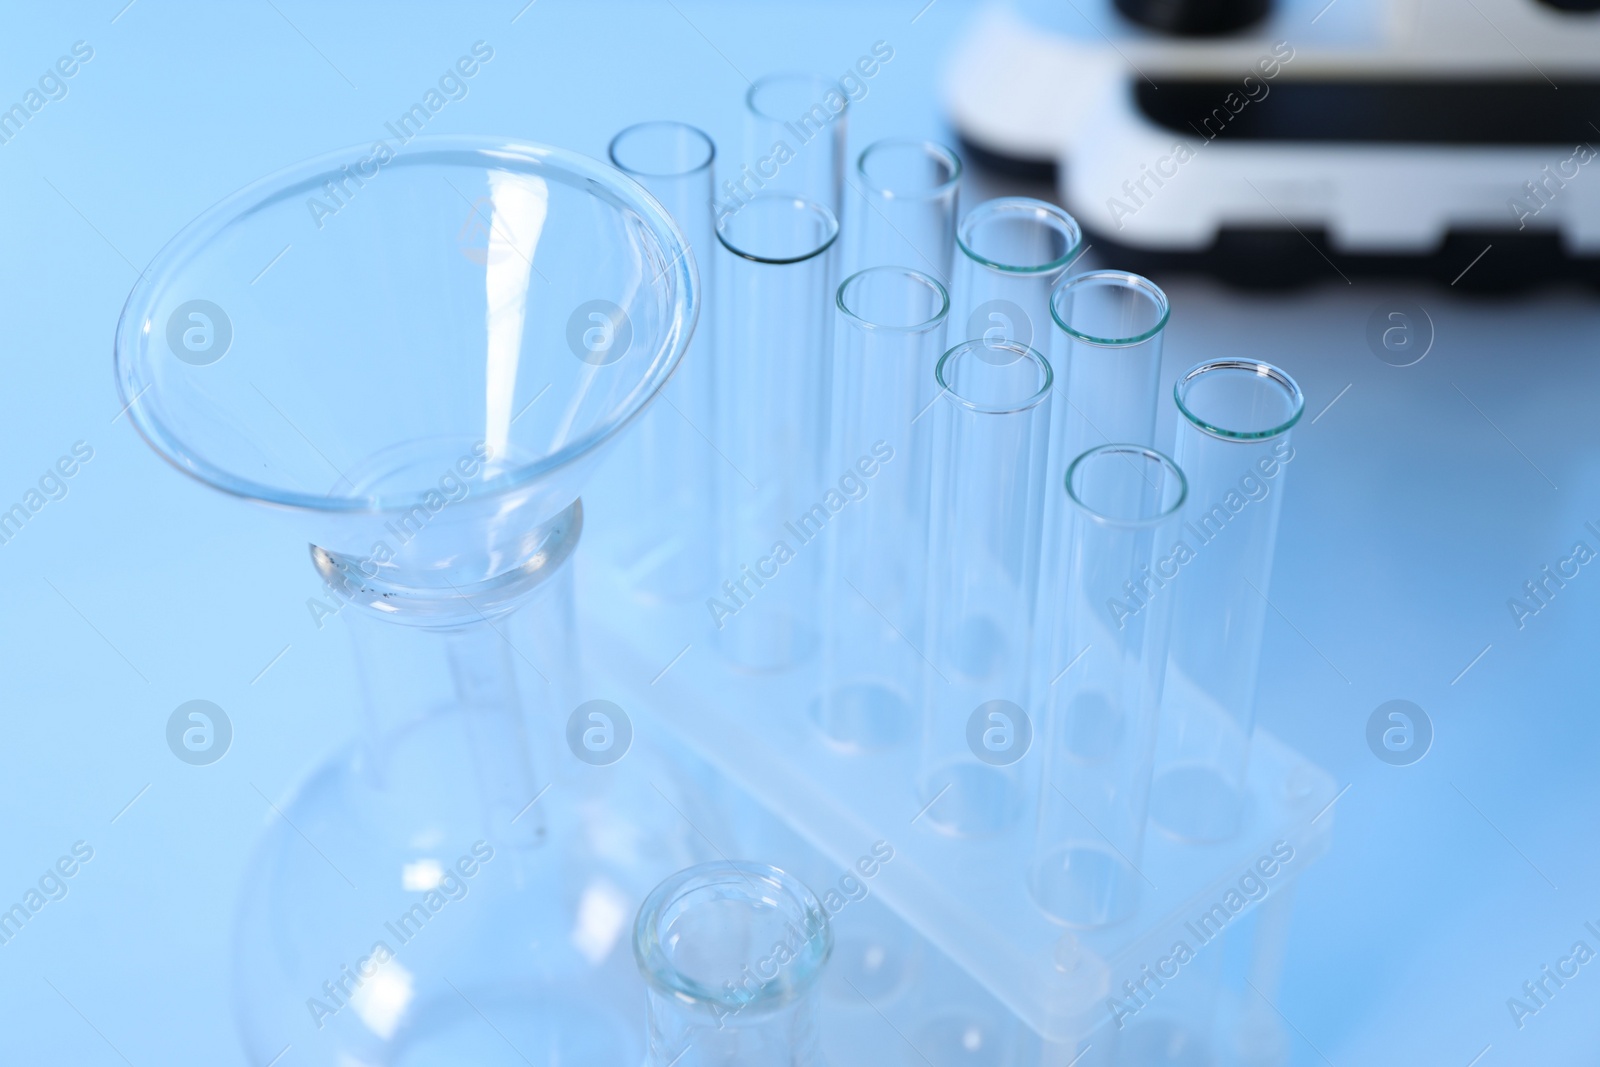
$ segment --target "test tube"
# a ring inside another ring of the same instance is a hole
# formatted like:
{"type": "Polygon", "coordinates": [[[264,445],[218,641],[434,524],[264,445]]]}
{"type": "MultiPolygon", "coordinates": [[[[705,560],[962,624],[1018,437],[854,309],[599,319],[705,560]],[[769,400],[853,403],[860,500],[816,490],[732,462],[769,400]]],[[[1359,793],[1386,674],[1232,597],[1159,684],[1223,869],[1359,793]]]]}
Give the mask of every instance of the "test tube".
{"type": "Polygon", "coordinates": [[[788,668],[816,654],[823,558],[821,537],[833,516],[826,497],[832,487],[823,467],[831,384],[833,250],[838,233],[837,219],[825,205],[786,194],[764,192],[718,222],[718,317],[722,331],[716,351],[721,463],[716,481],[721,552],[720,580],[706,604],[725,656],[736,665],[757,671],[788,668]]]}
{"type": "Polygon", "coordinates": [[[1013,197],[989,200],[966,214],[957,230],[949,340],[952,346],[971,339],[1014,342],[1042,350],[1048,347],[1051,293],[1079,254],[1082,234],[1075,220],[1058,206],[1030,198],[1013,197]]]}
{"type": "Polygon", "coordinates": [[[1187,489],[1184,475],[1170,458],[1148,447],[1113,443],[1083,453],[1070,465],[1064,481],[1070,516],[1069,550],[1062,583],[1054,592],[1061,605],[1054,635],[1052,661],[1062,666],[1048,691],[1044,781],[1030,887],[1036,903],[1050,916],[1071,926],[1094,928],[1118,923],[1134,912],[1144,878],[1140,867],[1171,620],[1172,597],[1166,588],[1178,566],[1170,557],[1187,489]]]}
{"type": "Polygon", "coordinates": [[[816,896],[796,878],[774,867],[747,863],[715,862],[686,869],[666,879],[644,900],[634,925],[634,956],[648,990],[647,1067],[823,1067],[817,989],[835,944],[828,914],[816,896]]]}
{"type": "Polygon", "coordinates": [[[956,213],[963,166],[951,150],[935,142],[892,138],[875,142],[860,153],[855,166],[853,217],[847,240],[848,261],[857,269],[890,264],[908,266],[929,275],[948,288],[953,253],[956,213]]]}
{"type": "Polygon", "coordinates": [[[1238,831],[1243,814],[1261,640],[1268,608],[1269,582],[1287,464],[1296,457],[1288,434],[1303,412],[1303,395],[1290,375],[1270,364],[1244,359],[1218,359],[1191,368],[1175,385],[1174,394],[1180,416],[1175,456],[1190,481],[1190,499],[1185,508],[1178,573],[1173,579],[1174,631],[1150,812],[1152,821],[1181,838],[1196,841],[1223,841],[1238,831]]]}
{"type": "Polygon", "coordinates": [[[945,289],[929,275],[902,267],[880,266],[857,273],[841,284],[837,295],[833,445],[829,469],[840,507],[829,575],[821,692],[814,707],[816,721],[826,739],[849,752],[887,748],[915,734],[920,681],[925,559],[933,418],[924,416],[937,394],[933,371],[939,357],[949,301],[945,289]]]}
{"type": "Polygon", "coordinates": [[[929,416],[936,418],[930,504],[928,690],[924,703],[924,742],[918,786],[925,819],[942,832],[959,837],[999,833],[1018,819],[1024,800],[1022,760],[1031,746],[1034,714],[1030,709],[1031,625],[1039,581],[1039,557],[1053,378],[1049,363],[1038,351],[1016,342],[968,340],[948,350],[936,366],[935,381],[941,392],[929,416]]]}
{"type": "MultiPolygon", "coordinates": [[[[634,431],[624,437],[616,463],[628,479],[627,496],[650,521],[631,523],[619,562],[636,589],[658,600],[681,601],[701,596],[715,584],[716,543],[701,518],[713,512],[712,480],[718,458],[706,442],[713,423],[713,347],[715,330],[707,326],[698,330],[677,371],[634,431]]],[[[715,240],[712,212],[715,146],[710,137],[695,127],[680,122],[660,121],[632,125],[616,135],[608,148],[611,163],[644,186],[668,210],[683,231],[696,262],[704,291],[714,291],[715,240]]]]}
{"type": "Polygon", "coordinates": [[[1050,310],[1052,322],[1050,357],[1057,374],[1062,377],[1070,407],[1058,421],[1057,434],[1065,461],[1099,445],[1112,443],[1154,445],[1159,405],[1162,345],[1170,310],[1166,295],[1153,283],[1139,275],[1120,271],[1096,271],[1073,276],[1059,285],[1051,297],[1050,310]]]}
{"type": "MultiPolygon", "coordinates": [[[[1067,464],[1091,448],[1110,443],[1154,446],[1160,397],[1162,339],[1169,314],[1168,298],[1156,285],[1138,275],[1116,270],[1079,274],[1060,283],[1050,300],[1051,331],[1048,352],[1066,401],[1055,416],[1049,479],[1051,486],[1063,485],[1067,464]]],[[[1068,540],[1067,494],[1051,491],[1046,502],[1042,589],[1057,589],[1068,540]]],[[[1059,600],[1043,598],[1035,633],[1040,645],[1041,682],[1054,675],[1048,644],[1055,629],[1059,600]]]]}
{"type": "Polygon", "coordinates": [[[845,152],[849,97],[838,79],[804,73],[776,73],[759,78],[747,91],[745,158],[737,173],[723,182],[724,199],[718,218],[761,193],[787,193],[827,207],[836,219],[842,218],[845,152]]]}

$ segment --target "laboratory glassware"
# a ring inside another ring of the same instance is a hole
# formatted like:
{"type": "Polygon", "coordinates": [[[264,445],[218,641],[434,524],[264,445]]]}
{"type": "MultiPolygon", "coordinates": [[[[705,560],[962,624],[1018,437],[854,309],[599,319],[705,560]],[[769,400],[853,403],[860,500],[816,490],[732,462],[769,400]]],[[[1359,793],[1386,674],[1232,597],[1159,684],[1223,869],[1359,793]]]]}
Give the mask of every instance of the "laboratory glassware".
{"type": "Polygon", "coordinates": [[[1052,325],[1048,352],[1070,405],[1057,424],[1057,437],[1067,462],[1104,443],[1154,445],[1159,404],[1162,343],[1171,308],[1162,289],[1137,274],[1118,271],[1096,271],[1076,275],[1059,284],[1049,302],[1052,325]]]}
{"type": "Polygon", "coordinates": [[[828,913],[807,886],[778,868],[760,864],[720,861],[689,868],[667,878],[641,905],[632,934],[635,957],[648,989],[648,1065],[656,1067],[824,1067],[819,1035],[818,984],[834,947],[828,913]]]}
{"type": "Polygon", "coordinates": [[[824,205],[785,194],[763,193],[720,221],[716,318],[721,329],[716,348],[719,464],[716,485],[722,551],[718,585],[708,591],[707,610],[725,656],[736,665],[757,671],[787,668],[814,655],[818,649],[824,535],[834,515],[826,502],[837,476],[823,470],[829,401],[837,219],[824,205]]]}
{"type": "MultiPolygon", "coordinates": [[[[1067,368],[1058,362],[1051,309],[1053,290],[1082,253],[1083,243],[1080,225],[1058,206],[1031,198],[1009,197],[988,200],[966,213],[957,226],[947,344],[979,339],[992,343],[1009,341],[1033,347],[1050,361],[1057,398],[1051,418],[1053,429],[1045,469],[1040,475],[1051,486],[1061,486],[1067,462],[1078,453],[1065,453],[1063,435],[1073,424],[1068,420],[1074,400],[1067,391],[1067,368]]],[[[1043,614],[1031,622],[1034,642],[1033,665],[1038,670],[1046,659],[1053,604],[1041,600],[1036,607],[1043,614]]],[[[1042,588],[1054,586],[1058,537],[1048,537],[1040,566],[1042,588]]],[[[1062,504],[1055,493],[1045,494],[1044,530],[1055,534],[1062,521],[1062,504]]]]}
{"type": "Polygon", "coordinates": [[[1261,640],[1268,610],[1269,585],[1286,469],[1295,456],[1289,433],[1303,412],[1303,395],[1292,377],[1274,365],[1246,359],[1221,359],[1199,364],[1180,377],[1173,390],[1179,414],[1175,458],[1191,483],[1181,532],[1187,555],[1172,583],[1174,599],[1173,639],[1150,817],[1165,830],[1191,841],[1225,840],[1239,830],[1243,816],[1261,640]]]}
{"type": "Polygon", "coordinates": [[[1041,909],[1072,927],[1104,927],[1131,916],[1146,878],[1140,868],[1171,615],[1171,583],[1179,565],[1173,554],[1180,511],[1187,493],[1183,472],[1165,455],[1140,445],[1111,444],[1082,453],[1069,467],[1064,484],[1071,518],[1063,582],[1052,594],[1060,605],[1049,663],[1055,676],[1047,689],[1043,784],[1030,888],[1041,909]]]}
{"type": "Polygon", "coordinates": [[[847,259],[854,270],[892,264],[913,268],[949,287],[962,164],[951,150],[934,142],[894,138],[876,141],[861,152],[854,167],[852,224],[847,230],[847,259]]]}
{"type": "MultiPolygon", "coordinates": [[[[1066,465],[1090,449],[1109,443],[1155,446],[1159,404],[1162,340],[1169,315],[1168,299],[1156,285],[1137,275],[1118,271],[1097,271],[1072,276],[1056,287],[1050,302],[1051,326],[1048,351],[1064,399],[1054,419],[1050,480],[1053,487],[1063,484],[1066,465]]],[[[1067,493],[1051,492],[1046,502],[1042,589],[1057,589],[1068,541],[1067,493]]],[[[1041,599],[1035,639],[1041,642],[1038,667],[1047,672],[1039,681],[1041,685],[1053,676],[1048,646],[1061,601],[1049,597],[1041,599]]]]}
{"type": "MultiPolygon", "coordinates": [[[[619,563],[628,583],[645,595],[673,602],[702,597],[712,585],[716,562],[715,527],[703,520],[714,511],[711,483],[718,458],[707,441],[713,425],[713,329],[698,331],[676,372],[633,432],[625,436],[610,463],[623,471],[617,488],[631,512],[649,517],[647,522],[618,525],[619,563]]],[[[616,135],[609,147],[610,162],[645,187],[672,214],[697,258],[703,292],[712,292],[715,239],[713,215],[715,146],[709,135],[683,122],[653,121],[628,127],[616,135]]],[[[589,313],[596,340],[604,341],[608,321],[597,311],[589,313]]]]}
{"type": "MultiPolygon", "coordinates": [[[[297,1062],[320,1065],[458,1063],[524,1065],[518,1049],[542,1063],[641,1062],[644,1049],[635,1022],[643,1006],[625,933],[628,914],[666,873],[717,855],[697,831],[722,841],[721,811],[701,797],[692,757],[648,734],[636,735],[616,766],[590,765],[566,753],[540,776],[539,791],[521,800],[510,829],[538,828],[532,842],[494,831],[481,810],[482,745],[496,738],[485,712],[411,699],[408,723],[344,748],[317,766],[289,797],[259,801],[268,818],[241,880],[232,947],[234,1005],[249,1064],[265,1067],[291,1042],[297,1062]]],[[[539,607],[527,606],[497,622],[513,660],[534,655],[539,607]]],[[[380,658],[363,646],[362,665],[383,657],[396,678],[372,697],[383,699],[411,678],[427,681],[435,698],[442,673],[419,664],[398,670],[399,650],[380,658]]],[[[434,634],[416,628],[406,651],[422,650],[434,634]]],[[[523,664],[517,681],[538,692],[538,674],[523,664]]]]}
{"type": "Polygon", "coordinates": [[[824,737],[848,751],[884,748],[915,735],[920,683],[929,479],[933,417],[927,413],[937,394],[933,371],[940,355],[949,300],[944,288],[927,273],[884,265],[857,273],[840,285],[837,295],[833,412],[828,474],[834,481],[823,500],[836,515],[827,576],[821,692],[812,710],[824,737]]]}
{"type": "Polygon", "coordinates": [[[917,786],[926,821],[953,836],[984,836],[1002,831],[1018,818],[1026,801],[1025,768],[1037,714],[1030,695],[1031,631],[1037,593],[1053,376],[1046,358],[1018,342],[978,340],[961,342],[941,357],[934,374],[940,396],[927,417],[936,419],[930,496],[929,603],[924,740],[917,786]]]}
{"type": "MultiPolygon", "coordinates": [[[[956,230],[956,247],[948,344],[953,346],[967,340],[1009,341],[1048,351],[1051,293],[1081,252],[1082,236],[1078,223],[1058,206],[1030,198],[1010,197],[987,201],[965,214],[956,230]]],[[[1053,367],[1059,379],[1063,368],[1053,367]]]]}
{"type": "Polygon", "coordinates": [[[757,79],[746,93],[745,157],[738,170],[724,176],[718,214],[719,226],[729,214],[739,211],[759,193],[784,193],[825,206],[837,220],[843,217],[844,171],[850,97],[837,79],[805,73],[775,73],[757,79]]]}
{"type": "MultiPolygon", "coordinates": [[[[263,1064],[282,1051],[280,1012],[305,1029],[303,1057],[321,1063],[390,1060],[457,1024],[463,998],[503,1001],[510,984],[550,991],[553,1005],[594,971],[582,949],[540,954],[527,946],[567,936],[583,903],[560,885],[551,845],[584,835],[581,805],[539,796],[562,776],[589,772],[589,760],[555,758],[571,692],[548,665],[569,662],[573,588],[567,563],[581,533],[583,479],[671,376],[692,336],[700,302],[694,259],[673,219],[638,184],[606,165],[557,149],[491,138],[419,137],[331,153],[270,176],[213,206],[160,251],[132,289],[116,331],[116,380],[131,423],[162,458],[207,486],[262,504],[309,553],[324,587],[307,609],[318,626],[343,613],[388,622],[384,656],[366,641],[369,729],[341,772],[316,775],[290,807],[296,827],[325,841],[321,857],[268,842],[265,863],[248,884],[244,913],[261,919],[263,955],[240,955],[240,1009],[252,1057],[263,1064]],[[507,892],[517,898],[499,910],[522,915],[512,952],[489,933],[451,950],[426,930],[382,959],[383,922],[443,899],[487,861],[497,890],[447,904],[463,921],[507,892]],[[395,682],[426,658],[439,669],[425,690],[395,682]],[[592,344],[593,311],[605,318],[605,343],[592,344]],[[286,1000],[257,995],[282,975],[286,1000]]],[[[615,1023],[592,1012],[527,1010],[518,1025],[580,1058],[614,1051],[615,1023]]]]}

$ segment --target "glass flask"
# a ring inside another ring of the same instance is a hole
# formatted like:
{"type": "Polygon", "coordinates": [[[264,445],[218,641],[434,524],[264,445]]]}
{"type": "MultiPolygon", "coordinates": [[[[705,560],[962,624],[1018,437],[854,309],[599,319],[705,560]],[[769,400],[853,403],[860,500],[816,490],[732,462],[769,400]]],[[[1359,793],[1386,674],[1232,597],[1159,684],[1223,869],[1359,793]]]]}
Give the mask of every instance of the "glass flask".
{"type": "Polygon", "coordinates": [[[618,995],[627,913],[662,875],[700,857],[678,814],[641,826],[668,795],[699,819],[690,791],[655,764],[643,737],[633,760],[593,749],[591,737],[609,737],[624,756],[632,734],[625,711],[596,697],[574,674],[572,553],[583,530],[582,485],[601,457],[669,380],[692,336],[700,302],[694,260],[676,223],[641,187],[614,169],[563,150],[487,138],[416,138],[333,153],[286,169],[223,200],[174,237],[133,287],[116,332],[116,380],[133,425],[163,459],[208,486],[258,503],[308,550],[325,588],[314,615],[351,619],[366,689],[368,726],[361,741],[320,766],[289,801],[276,802],[241,895],[235,995],[249,1059],[266,1065],[292,1045],[297,1064],[589,1063],[631,1056],[618,995]]]}
{"type": "Polygon", "coordinates": [[[648,988],[648,1067],[825,1067],[819,1036],[818,984],[835,945],[829,916],[814,894],[794,877],[772,866],[721,861],[684,869],[661,883],[639,909],[633,936],[635,958],[648,988]]]}

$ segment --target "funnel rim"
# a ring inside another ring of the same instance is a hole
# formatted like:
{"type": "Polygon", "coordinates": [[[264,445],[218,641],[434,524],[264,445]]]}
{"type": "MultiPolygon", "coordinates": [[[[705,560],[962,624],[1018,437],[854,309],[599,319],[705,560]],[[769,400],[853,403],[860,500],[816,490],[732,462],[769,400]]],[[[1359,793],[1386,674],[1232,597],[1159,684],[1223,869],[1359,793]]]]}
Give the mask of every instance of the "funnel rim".
{"type": "MultiPolygon", "coordinates": [[[[171,427],[143,396],[156,386],[142,347],[150,312],[168,282],[219,234],[264,207],[355,160],[371,156],[373,148],[365,143],[320,154],[266,175],[218,201],[190,221],[155,254],[127,296],[116,327],[113,361],[120,408],[149,447],[176,469],[208,487],[247,500],[301,512],[354,515],[391,513],[414,508],[428,496],[426,487],[395,495],[357,489],[320,495],[262,481],[215,463],[171,427]]],[[[646,373],[609,418],[555,450],[533,461],[509,467],[473,487],[474,497],[493,498],[525,490],[583,459],[610,441],[645,410],[679,366],[693,334],[700,309],[699,277],[687,239],[665,208],[638,182],[614,167],[569,150],[511,138],[476,135],[419,135],[393,152],[394,163],[404,159],[407,165],[449,165],[456,157],[490,169],[498,162],[574,178],[604,189],[643,219],[668,262],[656,283],[671,283],[673,313],[646,373]]]]}

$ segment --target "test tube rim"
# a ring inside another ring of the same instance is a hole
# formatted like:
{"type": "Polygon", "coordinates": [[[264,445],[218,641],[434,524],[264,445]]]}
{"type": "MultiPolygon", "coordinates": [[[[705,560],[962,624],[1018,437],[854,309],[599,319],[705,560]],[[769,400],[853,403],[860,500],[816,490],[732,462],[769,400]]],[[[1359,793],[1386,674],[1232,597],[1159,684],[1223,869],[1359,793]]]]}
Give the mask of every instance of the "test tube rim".
{"type": "Polygon", "coordinates": [[[771,122],[786,123],[793,120],[787,117],[774,115],[758,107],[755,101],[757,92],[772,83],[784,80],[806,80],[818,85],[825,85],[837,91],[844,103],[842,109],[833,115],[829,122],[845,117],[850,109],[850,98],[839,81],[828,76],[800,70],[784,70],[771,72],[761,76],[751,83],[745,95],[745,104],[748,111],[760,119],[771,122]]]}
{"type": "Polygon", "coordinates": [[[660,119],[634,123],[617,132],[608,144],[607,156],[611,164],[624,173],[635,177],[658,178],[683,178],[702,172],[713,166],[716,156],[716,144],[709,134],[694,125],[676,120],[660,119]],[[617,146],[624,137],[651,127],[669,127],[689,132],[703,141],[707,150],[706,158],[696,166],[684,169],[668,171],[641,170],[626,165],[617,158],[617,146]]]}
{"type": "Polygon", "coordinates": [[[1115,270],[1103,270],[1082,273],[1066,279],[1055,289],[1050,302],[1050,314],[1055,324],[1075,340],[1097,347],[1110,348],[1125,348],[1140,345],[1162,332],[1170,319],[1171,308],[1169,299],[1161,288],[1144,276],[1131,272],[1115,270]],[[1152,297],[1160,311],[1159,319],[1152,327],[1140,334],[1126,338],[1104,338],[1082,333],[1063,321],[1057,305],[1058,300],[1070,290],[1100,283],[1119,284],[1152,297]]]}
{"type": "Polygon", "coordinates": [[[869,190],[886,199],[910,201],[934,201],[942,198],[959,185],[965,169],[958,156],[947,146],[935,141],[925,139],[890,137],[872,142],[858,154],[855,171],[869,190]],[[891,147],[916,147],[949,166],[950,174],[946,180],[928,190],[910,193],[895,192],[872,180],[866,169],[867,158],[876,151],[891,147]]]}
{"type": "Polygon", "coordinates": [[[980,266],[1006,274],[1023,275],[1047,274],[1071,265],[1083,243],[1082,229],[1074,217],[1058,206],[1035,198],[1023,197],[1001,197],[986,201],[968,212],[957,227],[956,244],[963,254],[980,266]],[[977,226],[1004,212],[1015,212],[1026,211],[1062,224],[1071,238],[1070,245],[1061,256],[1045,264],[1029,266],[999,263],[984,256],[972,248],[969,239],[971,231],[977,226]]]}
{"type": "Polygon", "coordinates": [[[866,330],[909,335],[932,332],[945,322],[950,308],[950,299],[946,287],[926,273],[910,268],[891,265],[881,265],[864,269],[853,274],[841,283],[836,293],[836,306],[846,320],[866,330]],[[875,322],[853,311],[845,301],[846,289],[865,276],[880,272],[895,272],[931,286],[940,297],[941,306],[933,317],[924,322],[905,326],[894,325],[875,322]]]}
{"type": "Polygon", "coordinates": [[[732,244],[725,234],[722,221],[714,228],[718,242],[727,251],[743,259],[760,264],[771,265],[791,265],[811,260],[824,253],[836,242],[840,231],[838,219],[832,210],[825,205],[809,199],[782,192],[764,192],[752,197],[741,206],[740,210],[759,201],[788,200],[822,213],[829,225],[828,236],[819,246],[802,255],[790,257],[768,257],[744,250],[732,244]]]}
{"type": "Polygon", "coordinates": [[[1054,374],[1048,359],[1030,346],[1009,340],[991,343],[980,338],[964,341],[947,350],[936,363],[934,374],[941,395],[977,414],[994,415],[1009,415],[1031,410],[1047,399],[1053,387],[1054,374]],[[1039,390],[1020,403],[1007,406],[984,405],[962,396],[945,381],[945,370],[952,357],[980,347],[991,351],[1001,349],[1015,353],[1018,357],[1034,360],[1043,369],[1043,381],[1039,390]]]}
{"type": "MultiPolygon", "coordinates": [[[[713,884],[742,883],[753,889],[760,883],[788,895],[803,914],[820,916],[822,926],[805,940],[808,945],[820,938],[821,947],[810,959],[810,969],[795,981],[778,986],[773,996],[756,995],[745,1005],[777,1006],[800,998],[816,983],[832,954],[835,944],[830,916],[817,897],[799,878],[773,865],[738,861],[712,861],[682,869],[660,882],[643,901],[635,918],[632,942],[636,963],[648,981],[676,997],[700,1004],[723,1003],[727,1000],[726,990],[710,988],[680,973],[665,957],[654,921],[672,902],[682,898],[692,888],[702,888],[713,884]]],[[[762,995],[767,992],[768,984],[762,985],[762,995]]]]}
{"type": "Polygon", "coordinates": [[[1219,440],[1241,442],[1258,442],[1272,439],[1289,431],[1299,420],[1304,412],[1304,396],[1299,386],[1291,375],[1274,365],[1263,361],[1237,358],[1220,358],[1202,362],[1191,368],[1175,382],[1173,393],[1175,403],[1181,415],[1195,428],[1219,440]],[[1214,425],[1199,417],[1184,402],[1185,386],[1206,374],[1223,370],[1246,370],[1271,381],[1283,388],[1292,401],[1293,410],[1288,418],[1276,426],[1258,431],[1236,431],[1214,425]]]}
{"type": "Polygon", "coordinates": [[[1156,526],[1180,513],[1188,497],[1189,485],[1187,477],[1176,461],[1159,450],[1143,445],[1123,443],[1110,443],[1086,450],[1071,462],[1065,475],[1063,484],[1068,498],[1082,515],[1101,526],[1122,529],[1138,529],[1156,526]],[[1080,499],[1073,489],[1073,476],[1085,461],[1102,454],[1118,452],[1135,453],[1157,462],[1177,478],[1179,490],[1172,503],[1155,515],[1136,519],[1124,519],[1105,515],[1080,499]]]}

